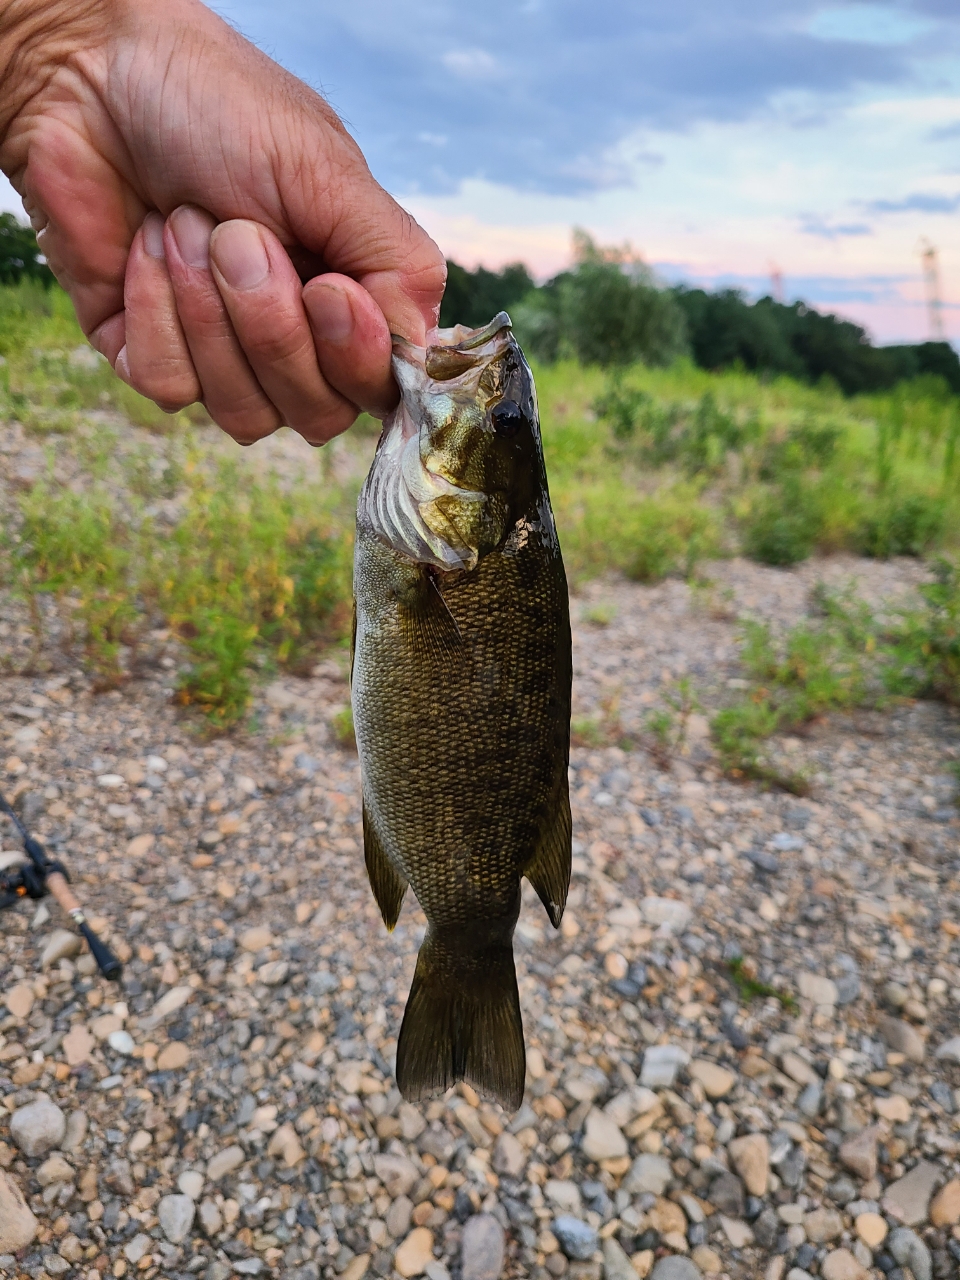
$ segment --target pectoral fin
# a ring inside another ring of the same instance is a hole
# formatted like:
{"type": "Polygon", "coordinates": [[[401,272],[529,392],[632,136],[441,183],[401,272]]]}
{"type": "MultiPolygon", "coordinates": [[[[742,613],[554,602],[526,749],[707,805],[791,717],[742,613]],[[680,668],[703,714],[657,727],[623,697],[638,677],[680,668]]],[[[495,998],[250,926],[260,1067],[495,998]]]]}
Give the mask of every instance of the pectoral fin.
{"type": "Polygon", "coordinates": [[[571,853],[572,827],[569,797],[565,788],[557,806],[554,819],[544,833],[533,859],[526,869],[525,874],[540,898],[554,927],[559,928],[568,894],[571,872],[571,853]]]}
{"type": "Polygon", "coordinates": [[[382,846],[364,805],[362,811],[362,822],[365,862],[370,884],[388,930],[392,931],[397,922],[408,883],[390,861],[382,846]]]}
{"type": "Polygon", "coordinates": [[[404,638],[419,659],[441,669],[445,668],[451,661],[461,661],[465,655],[464,640],[457,623],[440,589],[429,574],[425,573],[414,591],[409,592],[399,599],[399,622],[404,638]]]}

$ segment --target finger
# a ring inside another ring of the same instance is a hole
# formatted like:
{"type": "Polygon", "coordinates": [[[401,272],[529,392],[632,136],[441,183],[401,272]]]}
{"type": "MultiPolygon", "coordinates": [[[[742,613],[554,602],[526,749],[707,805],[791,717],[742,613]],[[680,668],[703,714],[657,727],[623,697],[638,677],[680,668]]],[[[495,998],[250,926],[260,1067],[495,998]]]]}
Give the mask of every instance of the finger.
{"type": "Polygon", "coordinates": [[[327,274],[309,280],[303,289],[303,301],[312,331],[321,370],[328,383],[349,400],[376,416],[383,417],[392,409],[398,398],[397,388],[391,372],[391,336],[385,317],[368,292],[356,282],[343,275],[327,274]]]}
{"type": "Polygon", "coordinates": [[[282,415],[283,421],[314,444],[321,444],[347,428],[357,417],[357,407],[331,388],[320,371],[312,331],[303,305],[300,280],[283,246],[271,231],[250,220],[232,220],[219,224],[212,234],[210,248],[212,272],[238,339],[263,390],[282,415]]]}
{"type": "Polygon", "coordinates": [[[138,391],[171,412],[199,400],[203,393],[177,312],[177,301],[165,261],[164,240],[164,221],[158,213],[150,212],[134,239],[127,265],[124,294],[125,344],[117,359],[117,372],[138,391]]]}
{"type": "Polygon", "coordinates": [[[203,402],[216,423],[241,444],[250,444],[275,432],[283,424],[279,413],[264,392],[240,345],[210,267],[210,237],[216,223],[210,214],[192,206],[181,206],[170,215],[165,228],[164,243],[167,264],[174,290],[179,318],[203,393],[203,402]]]}

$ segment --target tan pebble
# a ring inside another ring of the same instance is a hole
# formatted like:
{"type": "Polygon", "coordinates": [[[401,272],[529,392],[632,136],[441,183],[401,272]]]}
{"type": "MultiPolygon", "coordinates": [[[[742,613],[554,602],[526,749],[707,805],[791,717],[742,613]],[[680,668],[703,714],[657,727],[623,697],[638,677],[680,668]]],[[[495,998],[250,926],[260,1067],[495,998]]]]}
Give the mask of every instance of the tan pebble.
{"type": "Polygon", "coordinates": [[[749,1193],[762,1198],[766,1193],[769,1173],[769,1144],[764,1134],[749,1134],[730,1141],[727,1149],[735,1169],[742,1179],[749,1193]]]}
{"type": "Polygon", "coordinates": [[[138,1130],[131,1139],[128,1148],[131,1154],[137,1154],[145,1150],[152,1144],[153,1140],[152,1134],[145,1130],[138,1130]]]}
{"type": "Polygon", "coordinates": [[[737,1078],[734,1072],[707,1060],[695,1060],[689,1067],[689,1075],[695,1080],[699,1081],[708,1097],[718,1099],[726,1096],[734,1086],[737,1078]]]}
{"type": "Polygon", "coordinates": [[[858,1215],[855,1221],[855,1229],[860,1239],[871,1249],[877,1248],[884,1240],[888,1233],[888,1226],[883,1217],[875,1213],[867,1212],[858,1215]]]}
{"type": "Polygon", "coordinates": [[[87,1027],[79,1023],[74,1025],[64,1038],[61,1046],[69,1066],[76,1066],[88,1061],[96,1045],[95,1039],[87,1027]]]}
{"type": "Polygon", "coordinates": [[[626,958],[621,954],[615,951],[609,951],[604,958],[604,968],[606,972],[611,978],[620,979],[626,977],[629,967],[626,958]]]}
{"type": "Polygon", "coordinates": [[[261,926],[248,929],[241,934],[239,941],[243,950],[254,953],[273,945],[273,935],[269,929],[261,926]]]}
{"type": "Polygon", "coordinates": [[[39,1224],[28,1205],[19,1185],[12,1176],[0,1170],[0,1250],[6,1253],[12,1253],[26,1247],[35,1237],[39,1224]]]}
{"type": "Polygon", "coordinates": [[[352,1259],[346,1268],[341,1274],[340,1280],[361,1280],[368,1268],[370,1260],[370,1254],[359,1254],[352,1259]]]}
{"type": "Polygon", "coordinates": [[[410,1277],[421,1275],[433,1257],[433,1233],[425,1227],[416,1227],[405,1239],[396,1252],[394,1262],[396,1269],[406,1280],[410,1277]]]}
{"type": "Polygon", "coordinates": [[[150,852],[153,848],[155,844],[155,836],[151,834],[142,834],[135,837],[129,841],[125,851],[127,855],[134,858],[141,857],[150,852]]]}
{"type": "Polygon", "coordinates": [[[692,1250],[691,1259],[704,1275],[712,1275],[721,1273],[722,1264],[719,1255],[711,1248],[702,1245],[692,1250]]]}
{"type": "Polygon", "coordinates": [[[936,1227],[952,1226],[960,1222],[960,1179],[955,1178],[946,1184],[935,1197],[930,1206],[929,1215],[930,1220],[936,1227]]]}
{"type": "Polygon", "coordinates": [[[646,1280],[650,1273],[654,1264],[655,1256],[653,1250],[643,1250],[632,1255],[630,1261],[640,1280],[646,1280]]]}
{"type": "Polygon", "coordinates": [[[115,1014],[111,1013],[99,1016],[91,1021],[89,1028],[93,1035],[100,1041],[107,1040],[112,1033],[123,1028],[123,1019],[115,1014]]]}
{"type": "Polygon", "coordinates": [[[162,1071],[182,1069],[190,1059],[190,1051],[187,1045],[181,1041],[170,1041],[160,1052],[157,1058],[157,1068],[162,1071]]]}
{"type": "Polygon", "coordinates": [[[5,993],[4,1002],[10,1014],[18,1018],[26,1018],[32,1009],[34,1001],[34,991],[28,983],[19,983],[5,993]]]}
{"type": "Polygon", "coordinates": [[[879,1097],[874,1099],[874,1110],[882,1118],[893,1123],[904,1123],[909,1121],[912,1110],[908,1101],[900,1095],[893,1094],[887,1097],[879,1097]]]}

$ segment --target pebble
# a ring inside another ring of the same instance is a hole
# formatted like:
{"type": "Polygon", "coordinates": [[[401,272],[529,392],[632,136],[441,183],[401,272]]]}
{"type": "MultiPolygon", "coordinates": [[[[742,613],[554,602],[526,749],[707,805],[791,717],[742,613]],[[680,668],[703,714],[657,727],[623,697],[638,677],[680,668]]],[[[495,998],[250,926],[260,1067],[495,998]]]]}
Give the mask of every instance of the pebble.
{"type": "Polygon", "coordinates": [[[885,1212],[908,1227],[926,1221],[931,1198],[940,1176],[939,1167],[928,1161],[922,1160],[904,1176],[888,1186],[882,1198],[882,1206],[885,1212]]]}
{"type": "Polygon", "coordinates": [[[695,1263],[689,1259],[675,1255],[670,1255],[662,1258],[657,1262],[650,1274],[650,1280],[701,1280],[701,1272],[695,1263]]]}
{"type": "Polygon", "coordinates": [[[190,1057],[190,1049],[183,1041],[174,1040],[167,1043],[160,1052],[157,1058],[157,1068],[161,1071],[179,1070],[186,1066],[190,1057]]]}
{"type": "Polygon", "coordinates": [[[505,1232],[497,1218],[488,1213],[480,1213],[469,1217],[462,1232],[461,1252],[462,1280],[499,1280],[503,1268],[505,1249],[505,1232]]]}
{"type": "Polygon", "coordinates": [[[870,1249],[875,1249],[882,1244],[888,1233],[888,1226],[884,1218],[875,1212],[863,1212],[856,1216],[854,1225],[858,1236],[870,1249]]]}
{"type": "Polygon", "coordinates": [[[732,1140],[727,1147],[731,1162],[751,1195],[762,1197],[766,1194],[770,1170],[769,1146],[766,1136],[759,1133],[754,1133],[732,1140]]]}
{"type": "Polygon", "coordinates": [[[936,1059],[946,1060],[960,1063],[960,1034],[946,1041],[937,1048],[935,1055],[936,1059]]]}
{"type": "Polygon", "coordinates": [[[64,1157],[57,1152],[50,1156],[35,1170],[34,1175],[40,1185],[44,1187],[71,1182],[74,1177],[74,1169],[64,1157]]]}
{"type": "Polygon", "coordinates": [[[721,1099],[730,1093],[737,1081],[737,1077],[735,1073],[710,1061],[701,1059],[693,1061],[688,1069],[690,1077],[699,1081],[708,1097],[712,1099],[721,1099]]]}
{"type": "Polygon", "coordinates": [[[87,1027],[80,1023],[76,1023],[64,1037],[62,1045],[68,1066],[77,1066],[88,1061],[96,1045],[96,1039],[87,1027]]]}
{"type": "Polygon", "coordinates": [[[565,1255],[572,1260],[588,1260],[598,1247],[599,1239],[596,1229],[580,1219],[568,1214],[556,1216],[552,1223],[552,1229],[565,1255]]]}
{"type": "Polygon", "coordinates": [[[929,1209],[929,1219],[934,1226],[941,1227],[956,1225],[960,1220],[960,1179],[954,1178],[944,1185],[931,1202],[929,1209]]]}
{"type": "Polygon", "coordinates": [[[641,912],[647,923],[668,929],[675,934],[680,934],[688,927],[692,918],[692,912],[689,906],[673,898],[663,898],[655,896],[646,896],[640,904],[641,912]]]}
{"type": "Polygon", "coordinates": [[[223,1149],[213,1156],[208,1163],[206,1173],[207,1178],[212,1182],[217,1182],[240,1167],[246,1161],[246,1155],[242,1147],[233,1145],[223,1149]]]}
{"type": "Polygon", "coordinates": [[[820,1006],[834,1006],[837,1002],[837,987],[833,980],[825,976],[801,971],[798,982],[799,989],[801,996],[820,1006]]]}
{"type": "Polygon", "coordinates": [[[848,1249],[839,1249],[829,1253],[821,1264],[820,1273],[823,1280],[870,1280],[870,1273],[848,1249]]]}
{"type": "Polygon", "coordinates": [[[863,1181],[870,1181],[876,1176],[878,1165],[878,1145],[880,1134],[876,1127],[871,1126],[861,1130],[847,1138],[841,1143],[838,1154],[840,1162],[863,1181]]]}
{"type": "Polygon", "coordinates": [[[732,1247],[736,1249],[743,1249],[754,1240],[752,1228],[744,1221],[739,1219],[733,1219],[721,1214],[720,1219],[723,1231],[732,1247]]]}
{"type": "Polygon", "coordinates": [[[654,1090],[672,1087],[680,1067],[686,1067],[690,1060],[689,1054],[679,1046],[667,1044],[651,1046],[645,1050],[641,1071],[640,1085],[654,1090]]]}
{"type": "Polygon", "coordinates": [[[204,1184],[204,1175],[198,1171],[187,1169],[180,1174],[177,1183],[178,1187],[181,1192],[195,1202],[199,1200],[204,1184]]]}
{"type": "Polygon", "coordinates": [[[7,990],[3,998],[8,1012],[14,1017],[23,1019],[27,1018],[33,1006],[35,997],[32,986],[27,983],[18,983],[7,990]]]}
{"type": "Polygon", "coordinates": [[[61,1108],[44,1097],[17,1109],[10,1120],[10,1134],[16,1146],[28,1157],[36,1157],[59,1145],[65,1135],[66,1119],[61,1108]]]}
{"type": "Polygon", "coordinates": [[[491,1162],[495,1173],[513,1178],[520,1178],[527,1163],[527,1153],[525,1149],[513,1134],[506,1131],[500,1134],[495,1145],[491,1162]]]}
{"type": "Polygon", "coordinates": [[[624,1135],[608,1114],[594,1108],[587,1114],[581,1148],[588,1159],[597,1162],[608,1159],[615,1159],[628,1154],[628,1144],[624,1135]]]}
{"type": "Polygon", "coordinates": [[[628,1256],[614,1238],[610,1236],[603,1240],[604,1280],[636,1280],[637,1274],[628,1256]]]}
{"type": "Polygon", "coordinates": [[[83,945],[81,937],[77,934],[65,929],[56,929],[51,933],[44,946],[40,959],[40,966],[42,970],[46,970],[63,959],[69,959],[77,955],[81,952],[83,945]]]}
{"type": "Polygon", "coordinates": [[[195,1213],[194,1199],[185,1194],[171,1194],[161,1197],[157,1207],[157,1216],[162,1230],[168,1241],[173,1244],[180,1244],[188,1235],[193,1224],[195,1213]]]}
{"type": "Polygon", "coordinates": [[[671,1165],[666,1158],[653,1154],[641,1154],[633,1162],[624,1183],[624,1191],[634,1194],[650,1193],[654,1195],[661,1195],[674,1176],[671,1165]]]}
{"type": "Polygon", "coordinates": [[[886,1244],[887,1250],[899,1263],[910,1267],[915,1280],[933,1280],[932,1259],[929,1249],[916,1233],[903,1226],[892,1231],[886,1244]]]}
{"type": "Polygon", "coordinates": [[[397,1250],[394,1259],[394,1266],[401,1276],[405,1279],[423,1274],[428,1264],[433,1259],[433,1232],[425,1227],[416,1227],[409,1234],[397,1250]]]}
{"type": "Polygon", "coordinates": [[[29,1245],[37,1233],[39,1223],[28,1205],[18,1184],[11,1175],[0,1169],[0,1254],[12,1254],[29,1245]]]}
{"type": "Polygon", "coordinates": [[[803,1225],[807,1238],[814,1243],[825,1243],[837,1238],[843,1233],[843,1219],[837,1211],[832,1209],[820,1208],[805,1214],[803,1220],[803,1225]]]}
{"type": "Polygon", "coordinates": [[[110,1048],[124,1056],[130,1056],[134,1051],[136,1046],[132,1036],[125,1030],[121,1028],[111,1032],[107,1038],[110,1048]]]}
{"type": "Polygon", "coordinates": [[[879,1028],[884,1041],[891,1050],[904,1054],[908,1060],[917,1063],[923,1063],[925,1055],[925,1042],[914,1026],[901,1020],[886,1016],[880,1019],[879,1028]]]}
{"type": "Polygon", "coordinates": [[[877,1115],[891,1123],[904,1123],[910,1120],[911,1112],[911,1106],[905,1098],[897,1094],[893,1094],[887,1097],[878,1097],[874,1099],[874,1109],[877,1115]]]}

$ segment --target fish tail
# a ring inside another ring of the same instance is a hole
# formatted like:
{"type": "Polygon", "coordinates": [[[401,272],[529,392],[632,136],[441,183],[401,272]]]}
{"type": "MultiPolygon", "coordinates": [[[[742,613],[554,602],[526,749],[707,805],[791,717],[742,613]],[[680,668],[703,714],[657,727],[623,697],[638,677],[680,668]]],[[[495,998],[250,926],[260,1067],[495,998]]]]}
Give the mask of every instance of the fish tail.
{"type": "Polygon", "coordinates": [[[471,929],[429,930],[421,947],[398,1041],[396,1074],[400,1091],[407,1100],[416,1101],[440,1095],[462,1079],[512,1112],[518,1109],[522,1101],[525,1073],[525,1048],[512,944],[513,920],[507,932],[484,930],[486,938],[470,938],[471,929]]]}

